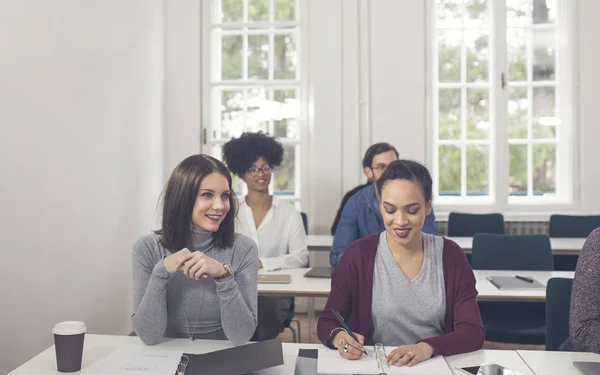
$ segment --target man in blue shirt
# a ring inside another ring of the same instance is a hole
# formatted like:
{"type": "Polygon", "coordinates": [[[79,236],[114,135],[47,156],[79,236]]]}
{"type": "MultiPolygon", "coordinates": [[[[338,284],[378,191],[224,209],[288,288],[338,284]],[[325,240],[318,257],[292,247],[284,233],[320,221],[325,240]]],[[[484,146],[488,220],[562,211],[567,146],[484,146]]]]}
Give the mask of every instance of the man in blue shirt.
{"type": "MultiPolygon", "coordinates": [[[[345,249],[353,242],[368,235],[383,232],[385,228],[379,209],[379,205],[373,183],[378,180],[391,162],[400,159],[397,150],[391,145],[387,143],[377,143],[368,148],[363,159],[363,172],[370,183],[361,188],[348,198],[346,203],[342,202],[342,207],[338,210],[339,222],[334,222],[334,226],[336,225],[333,244],[330,254],[330,263],[332,267],[336,266],[345,249]]],[[[425,222],[422,232],[436,234],[434,213],[432,209],[425,222]]]]}

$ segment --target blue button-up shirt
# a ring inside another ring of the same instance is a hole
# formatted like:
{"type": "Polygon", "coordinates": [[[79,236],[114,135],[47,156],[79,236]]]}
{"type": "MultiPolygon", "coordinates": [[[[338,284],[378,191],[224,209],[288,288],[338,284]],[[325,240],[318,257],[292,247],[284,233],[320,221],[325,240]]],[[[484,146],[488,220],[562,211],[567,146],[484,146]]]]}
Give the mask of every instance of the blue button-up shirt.
{"type": "MultiPolygon", "coordinates": [[[[330,263],[332,267],[336,266],[339,259],[346,248],[355,241],[368,235],[383,232],[385,228],[384,224],[379,212],[378,202],[375,193],[373,184],[370,184],[357,192],[350,198],[344,207],[342,212],[340,221],[334,236],[333,245],[330,254],[330,263]]],[[[430,213],[426,218],[422,232],[432,234],[436,234],[435,219],[433,208],[430,213]]]]}

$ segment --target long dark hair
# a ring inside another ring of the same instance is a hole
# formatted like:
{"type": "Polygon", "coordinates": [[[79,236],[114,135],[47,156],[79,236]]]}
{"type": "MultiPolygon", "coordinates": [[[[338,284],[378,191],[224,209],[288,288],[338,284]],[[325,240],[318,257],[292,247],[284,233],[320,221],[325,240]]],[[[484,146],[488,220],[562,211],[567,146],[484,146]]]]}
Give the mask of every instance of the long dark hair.
{"type": "Polygon", "coordinates": [[[218,248],[224,248],[233,245],[234,233],[234,219],[237,212],[237,199],[233,191],[231,174],[225,165],[213,157],[203,154],[190,156],[181,162],[173,171],[161,195],[163,200],[162,228],[155,232],[162,235],[162,245],[171,252],[176,252],[189,245],[191,234],[193,208],[196,200],[200,185],[205,177],[214,172],[222,174],[227,180],[231,193],[229,197],[230,209],[223,220],[217,231],[213,233],[214,245],[218,248]]]}

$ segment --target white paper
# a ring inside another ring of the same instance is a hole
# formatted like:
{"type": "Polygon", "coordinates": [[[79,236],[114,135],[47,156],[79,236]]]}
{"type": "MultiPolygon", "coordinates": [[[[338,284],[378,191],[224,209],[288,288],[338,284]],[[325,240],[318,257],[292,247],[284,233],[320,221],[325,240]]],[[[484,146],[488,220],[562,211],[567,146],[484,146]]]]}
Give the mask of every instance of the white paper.
{"type": "MultiPolygon", "coordinates": [[[[348,360],[341,357],[338,351],[323,347],[319,348],[317,371],[320,374],[377,374],[381,372],[376,361],[374,348],[371,346],[365,346],[368,355],[363,355],[362,359],[354,360],[348,360]]],[[[422,375],[453,375],[443,356],[437,356],[411,367],[401,366],[403,367],[390,366],[387,372],[389,374],[422,375]]],[[[386,353],[389,353],[393,348],[385,347],[386,353]]]]}
{"type": "Polygon", "coordinates": [[[99,375],[165,375],[174,375],[183,353],[175,351],[162,350],[151,348],[137,348],[135,349],[120,349],[113,352],[103,360],[95,363],[86,369],[86,374],[99,375]]]}

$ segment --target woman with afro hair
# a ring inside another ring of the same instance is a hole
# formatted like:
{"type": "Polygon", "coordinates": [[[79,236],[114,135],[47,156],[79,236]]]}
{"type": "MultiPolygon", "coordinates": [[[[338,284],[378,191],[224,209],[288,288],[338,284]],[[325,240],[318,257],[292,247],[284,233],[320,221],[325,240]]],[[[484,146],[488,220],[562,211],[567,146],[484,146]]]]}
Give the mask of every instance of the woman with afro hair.
{"type": "MultiPolygon", "coordinates": [[[[223,146],[223,158],[229,169],[246,183],[248,190],[247,196],[240,198],[240,205],[235,224],[235,231],[254,239],[259,249],[259,268],[268,271],[290,268],[299,268],[308,266],[307,239],[300,212],[291,203],[280,200],[269,193],[269,185],[272,179],[273,169],[281,164],[284,150],[281,144],[272,137],[261,132],[255,133],[245,132],[238,138],[233,138],[223,146]]],[[[283,324],[291,309],[293,298],[285,297],[258,296],[258,325],[254,339],[262,341],[274,338],[285,328],[283,324]]]]}

